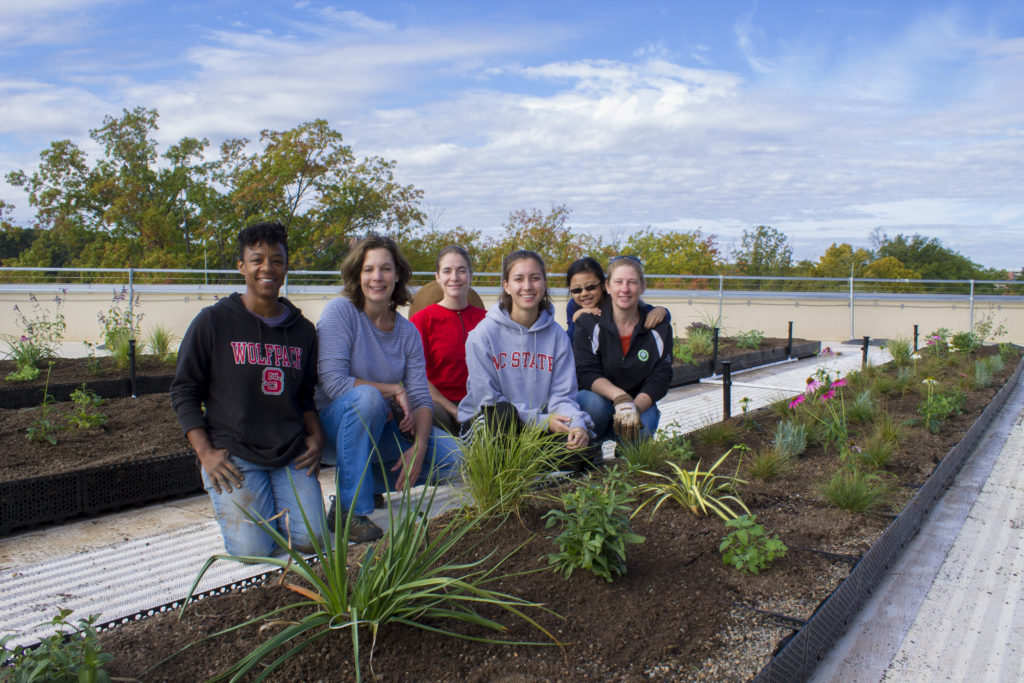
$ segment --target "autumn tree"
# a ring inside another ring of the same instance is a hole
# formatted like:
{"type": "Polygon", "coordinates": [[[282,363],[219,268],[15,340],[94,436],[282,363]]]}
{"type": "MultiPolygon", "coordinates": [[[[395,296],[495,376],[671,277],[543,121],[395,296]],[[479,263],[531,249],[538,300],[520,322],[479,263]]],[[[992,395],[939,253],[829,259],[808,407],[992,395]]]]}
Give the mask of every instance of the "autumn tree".
{"type": "Polygon", "coordinates": [[[534,250],[543,257],[548,273],[564,273],[570,264],[584,256],[600,252],[604,249],[601,240],[590,235],[575,233],[568,225],[570,210],[565,204],[551,207],[547,213],[535,208],[510,212],[502,235],[487,242],[481,255],[480,271],[497,272],[501,270],[502,257],[518,249],[534,250]]]}
{"type": "MultiPolygon", "coordinates": [[[[696,275],[717,273],[722,265],[715,235],[703,235],[699,229],[691,232],[683,231],[671,231],[657,232],[649,228],[629,236],[619,250],[621,253],[634,255],[640,258],[647,274],[696,275]]],[[[697,279],[683,281],[676,279],[665,279],[655,284],[676,288],[706,288],[707,280],[697,279]]]]}
{"type": "MultiPolygon", "coordinates": [[[[760,225],[753,230],[744,230],[740,248],[732,250],[732,256],[738,273],[742,275],[756,275],[783,276],[790,274],[792,267],[792,249],[785,234],[773,227],[760,225]]],[[[733,286],[759,289],[764,285],[758,279],[733,286]]]]}

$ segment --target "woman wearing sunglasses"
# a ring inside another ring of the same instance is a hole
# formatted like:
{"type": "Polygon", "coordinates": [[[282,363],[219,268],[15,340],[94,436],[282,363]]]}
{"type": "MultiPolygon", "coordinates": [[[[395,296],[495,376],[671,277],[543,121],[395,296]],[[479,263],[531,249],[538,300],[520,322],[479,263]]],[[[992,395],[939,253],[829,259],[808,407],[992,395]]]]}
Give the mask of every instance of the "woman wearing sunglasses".
{"type": "MultiPolygon", "coordinates": [[[[567,270],[566,279],[570,296],[566,307],[567,332],[571,341],[574,336],[575,323],[580,316],[585,313],[601,316],[601,307],[605,291],[605,274],[600,264],[592,258],[584,257],[574,262],[567,270]]],[[[640,301],[640,309],[645,316],[644,326],[650,330],[664,320],[671,323],[668,310],[663,307],[655,307],[640,301]]]]}
{"type": "Polygon", "coordinates": [[[593,420],[598,442],[606,439],[627,440],[650,437],[657,429],[661,417],[656,403],[667,393],[672,375],[672,331],[666,319],[651,327],[645,324],[640,298],[645,289],[643,266],[636,257],[618,257],[610,262],[605,287],[608,295],[601,305],[601,316],[585,313],[578,317],[573,343],[579,387],[578,402],[593,420]]]}

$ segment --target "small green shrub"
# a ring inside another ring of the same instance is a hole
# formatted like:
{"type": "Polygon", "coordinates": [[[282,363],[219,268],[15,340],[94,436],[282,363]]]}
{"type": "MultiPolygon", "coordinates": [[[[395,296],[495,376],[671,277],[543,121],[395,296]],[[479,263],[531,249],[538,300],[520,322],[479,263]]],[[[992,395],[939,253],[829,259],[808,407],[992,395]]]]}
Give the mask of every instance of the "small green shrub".
{"type": "Polygon", "coordinates": [[[747,514],[727,521],[726,526],[734,529],[722,539],[719,549],[724,563],[732,566],[738,570],[754,574],[758,573],[776,559],[786,555],[788,548],[776,534],[767,535],[762,524],[756,524],[756,515],[747,514]]]}
{"type": "Polygon", "coordinates": [[[51,621],[39,624],[36,628],[48,625],[56,627],[53,634],[42,639],[36,648],[7,647],[14,635],[7,635],[0,639],[0,662],[8,662],[8,666],[0,670],[0,681],[24,682],[35,681],[61,681],[87,683],[107,683],[112,679],[102,667],[113,658],[113,654],[102,652],[97,632],[94,625],[100,615],[96,614],[73,623],[68,620],[73,611],[69,609],[61,609],[51,621]]]}
{"type": "Polygon", "coordinates": [[[778,422],[773,440],[773,450],[785,458],[796,457],[805,451],[808,443],[808,429],[807,425],[791,419],[778,422]]]}
{"type": "Polygon", "coordinates": [[[501,515],[517,511],[525,498],[541,477],[558,469],[571,455],[558,435],[533,426],[528,426],[517,430],[510,425],[490,424],[482,420],[474,426],[473,436],[463,450],[462,479],[473,504],[464,510],[471,515],[491,511],[501,515]]]}
{"type": "Polygon", "coordinates": [[[687,341],[687,340],[676,338],[673,344],[673,354],[675,359],[684,364],[694,364],[694,355],[693,350],[687,341]]]}
{"type": "Polygon", "coordinates": [[[746,471],[749,478],[765,481],[771,480],[786,470],[790,464],[790,458],[782,454],[774,448],[769,447],[756,452],[748,464],[746,471]]]}
{"type": "Polygon", "coordinates": [[[630,526],[630,507],[635,501],[629,494],[627,488],[613,477],[602,483],[592,481],[562,495],[562,509],[551,509],[545,516],[548,528],[560,523],[563,529],[553,540],[559,552],[548,555],[548,563],[568,579],[576,568],[585,569],[610,582],[626,572],[626,546],[644,541],[645,537],[632,533],[630,526]]]}
{"type": "Polygon", "coordinates": [[[981,347],[983,340],[973,333],[968,331],[963,331],[952,335],[950,342],[950,346],[957,351],[961,352],[970,353],[975,351],[981,347]]]}
{"type": "Polygon", "coordinates": [[[707,470],[701,470],[699,459],[692,471],[685,470],[674,462],[667,463],[673,473],[667,474],[650,471],[642,472],[656,479],[656,481],[638,486],[638,492],[653,494],[636,509],[634,515],[651,502],[656,501],[652,517],[666,500],[673,500],[696,515],[708,515],[713,513],[725,521],[739,515],[730,507],[729,503],[736,503],[745,513],[750,511],[736,494],[736,486],[748,483],[737,476],[742,462],[737,464],[736,472],[733,476],[716,474],[716,470],[735,449],[742,451],[747,449],[743,446],[729,449],[707,470]]]}
{"type": "MultiPolygon", "coordinates": [[[[994,374],[992,371],[991,366],[986,359],[975,360],[973,367],[973,371],[971,383],[972,389],[985,388],[991,386],[994,381],[994,374]]],[[[998,356],[993,357],[998,359],[998,356]]]]}
{"type": "Polygon", "coordinates": [[[884,430],[876,428],[864,441],[864,445],[860,455],[862,461],[873,469],[881,469],[885,467],[896,452],[897,446],[895,439],[889,438],[884,430]]]}
{"type": "Polygon", "coordinates": [[[688,334],[686,342],[695,358],[712,356],[714,350],[713,329],[700,323],[693,323],[687,326],[687,332],[688,334]]]}
{"type": "Polygon", "coordinates": [[[648,469],[658,469],[667,461],[683,462],[692,458],[694,453],[693,448],[689,441],[678,437],[667,437],[657,433],[654,438],[628,441],[617,444],[617,456],[623,459],[633,468],[648,469]]]}
{"type": "Polygon", "coordinates": [[[86,428],[101,427],[109,420],[108,416],[95,409],[103,404],[104,400],[94,392],[88,389],[84,383],[70,395],[75,405],[75,411],[68,419],[69,424],[78,428],[86,428]]]}
{"type": "Polygon", "coordinates": [[[892,362],[895,367],[905,367],[911,364],[913,352],[912,343],[910,339],[905,337],[897,337],[896,339],[889,340],[884,347],[889,353],[892,358],[892,362]]]}
{"type": "Polygon", "coordinates": [[[892,474],[879,471],[868,471],[858,467],[844,466],[838,469],[827,482],[820,487],[820,491],[827,500],[838,508],[853,512],[879,513],[889,507],[895,491],[892,474]]]}
{"type": "Polygon", "coordinates": [[[1004,357],[1001,355],[993,355],[986,358],[985,361],[989,366],[989,368],[994,374],[1002,372],[1005,368],[1005,362],[1004,357]]]}
{"type": "Polygon", "coordinates": [[[857,395],[855,399],[846,407],[846,414],[848,419],[853,422],[862,423],[867,423],[873,421],[877,415],[878,410],[870,391],[863,391],[857,395]]]}
{"type": "Polygon", "coordinates": [[[753,329],[748,331],[739,333],[734,336],[735,343],[741,348],[750,349],[757,349],[763,342],[765,337],[764,332],[760,330],[753,329]]]}
{"type": "Polygon", "coordinates": [[[170,329],[161,325],[157,325],[147,334],[145,345],[149,352],[160,360],[166,362],[170,362],[176,359],[176,353],[170,349],[174,341],[174,336],[170,329]]]}
{"type": "Polygon", "coordinates": [[[7,375],[6,379],[12,381],[26,381],[34,379],[41,373],[40,365],[43,361],[56,358],[66,329],[66,324],[62,309],[63,299],[60,293],[54,299],[56,306],[53,314],[44,309],[33,293],[28,295],[32,305],[32,316],[27,316],[18,305],[14,305],[15,321],[22,331],[20,335],[4,335],[3,340],[9,349],[4,356],[13,361],[17,369],[7,375]]]}
{"type": "Polygon", "coordinates": [[[39,408],[40,416],[30,424],[26,431],[28,439],[39,443],[47,442],[55,446],[58,442],[56,433],[63,428],[55,422],[55,416],[60,415],[54,407],[56,400],[54,396],[48,393],[48,383],[53,364],[51,362],[47,370],[46,382],[44,384],[44,398],[39,408]]]}
{"type": "Polygon", "coordinates": [[[702,445],[709,446],[715,446],[727,448],[737,445],[739,443],[740,435],[738,427],[731,421],[722,421],[718,422],[712,422],[702,427],[695,431],[696,438],[702,445]]]}
{"type": "Polygon", "coordinates": [[[939,433],[943,424],[947,421],[950,415],[961,412],[965,399],[964,393],[958,390],[948,393],[935,393],[935,387],[939,383],[929,376],[922,383],[927,387],[925,397],[918,406],[917,410],[921,417],[921,423],[933,434],[939,433]]]}

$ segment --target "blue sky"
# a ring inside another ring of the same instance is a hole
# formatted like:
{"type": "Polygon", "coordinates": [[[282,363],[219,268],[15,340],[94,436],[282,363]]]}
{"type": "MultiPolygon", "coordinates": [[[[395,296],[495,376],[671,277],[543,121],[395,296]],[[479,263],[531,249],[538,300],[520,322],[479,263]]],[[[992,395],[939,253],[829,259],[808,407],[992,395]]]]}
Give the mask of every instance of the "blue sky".
{"type": "MultiPolygon", "coordinates": [[[[398,180],[421,187],[432,224],[496,231],[511,210],[568,204],[572,226],[611,238],[648,226],[717,234],[724,254],[737,245],[744,229],[766,223],[787,233],[797,258],[817,258],[832,241],[868,247],[872,230],[932,236],[985,266],[1024,268],[1024,250],[1018,247],[1024,213],[1024,5],[1016,0],[949,3],[904,1],[832,2],[352,2],[37,0],[0,3],[0,172],[32,168],[49,141],[68,138],[95,152],[87,131],[124,108],[153,107],[160,111],[159,140],[166,145],[188,134],[218,142],[325,117],[359,153],[398,160],[398,180]]],[[[16,205],[16,220],[27,225],[32,215],[23,192],[0,181],[0,198],[16,205]]]]}

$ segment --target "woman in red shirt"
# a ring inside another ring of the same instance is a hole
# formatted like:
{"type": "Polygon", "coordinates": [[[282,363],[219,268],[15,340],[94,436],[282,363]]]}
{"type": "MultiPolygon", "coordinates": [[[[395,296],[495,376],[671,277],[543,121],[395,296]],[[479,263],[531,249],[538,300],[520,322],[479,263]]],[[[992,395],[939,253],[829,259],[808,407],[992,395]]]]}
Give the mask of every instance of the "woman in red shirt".
{"type": "Polygon", "coordinates": [[[465,345],[468,334],[485,316],[486,310],[468,304],[473,265],[468,252],[460,246],[452,245],[443,249],[437,256],[435,277],[443,293],[442,300],[413,314],[410,319],[419,331],[423,345],[428,379],[433,402],[435,424],[453,434],[458,434],[457,410],[458,404],[466,394],[467,373],[465,345]]]}

